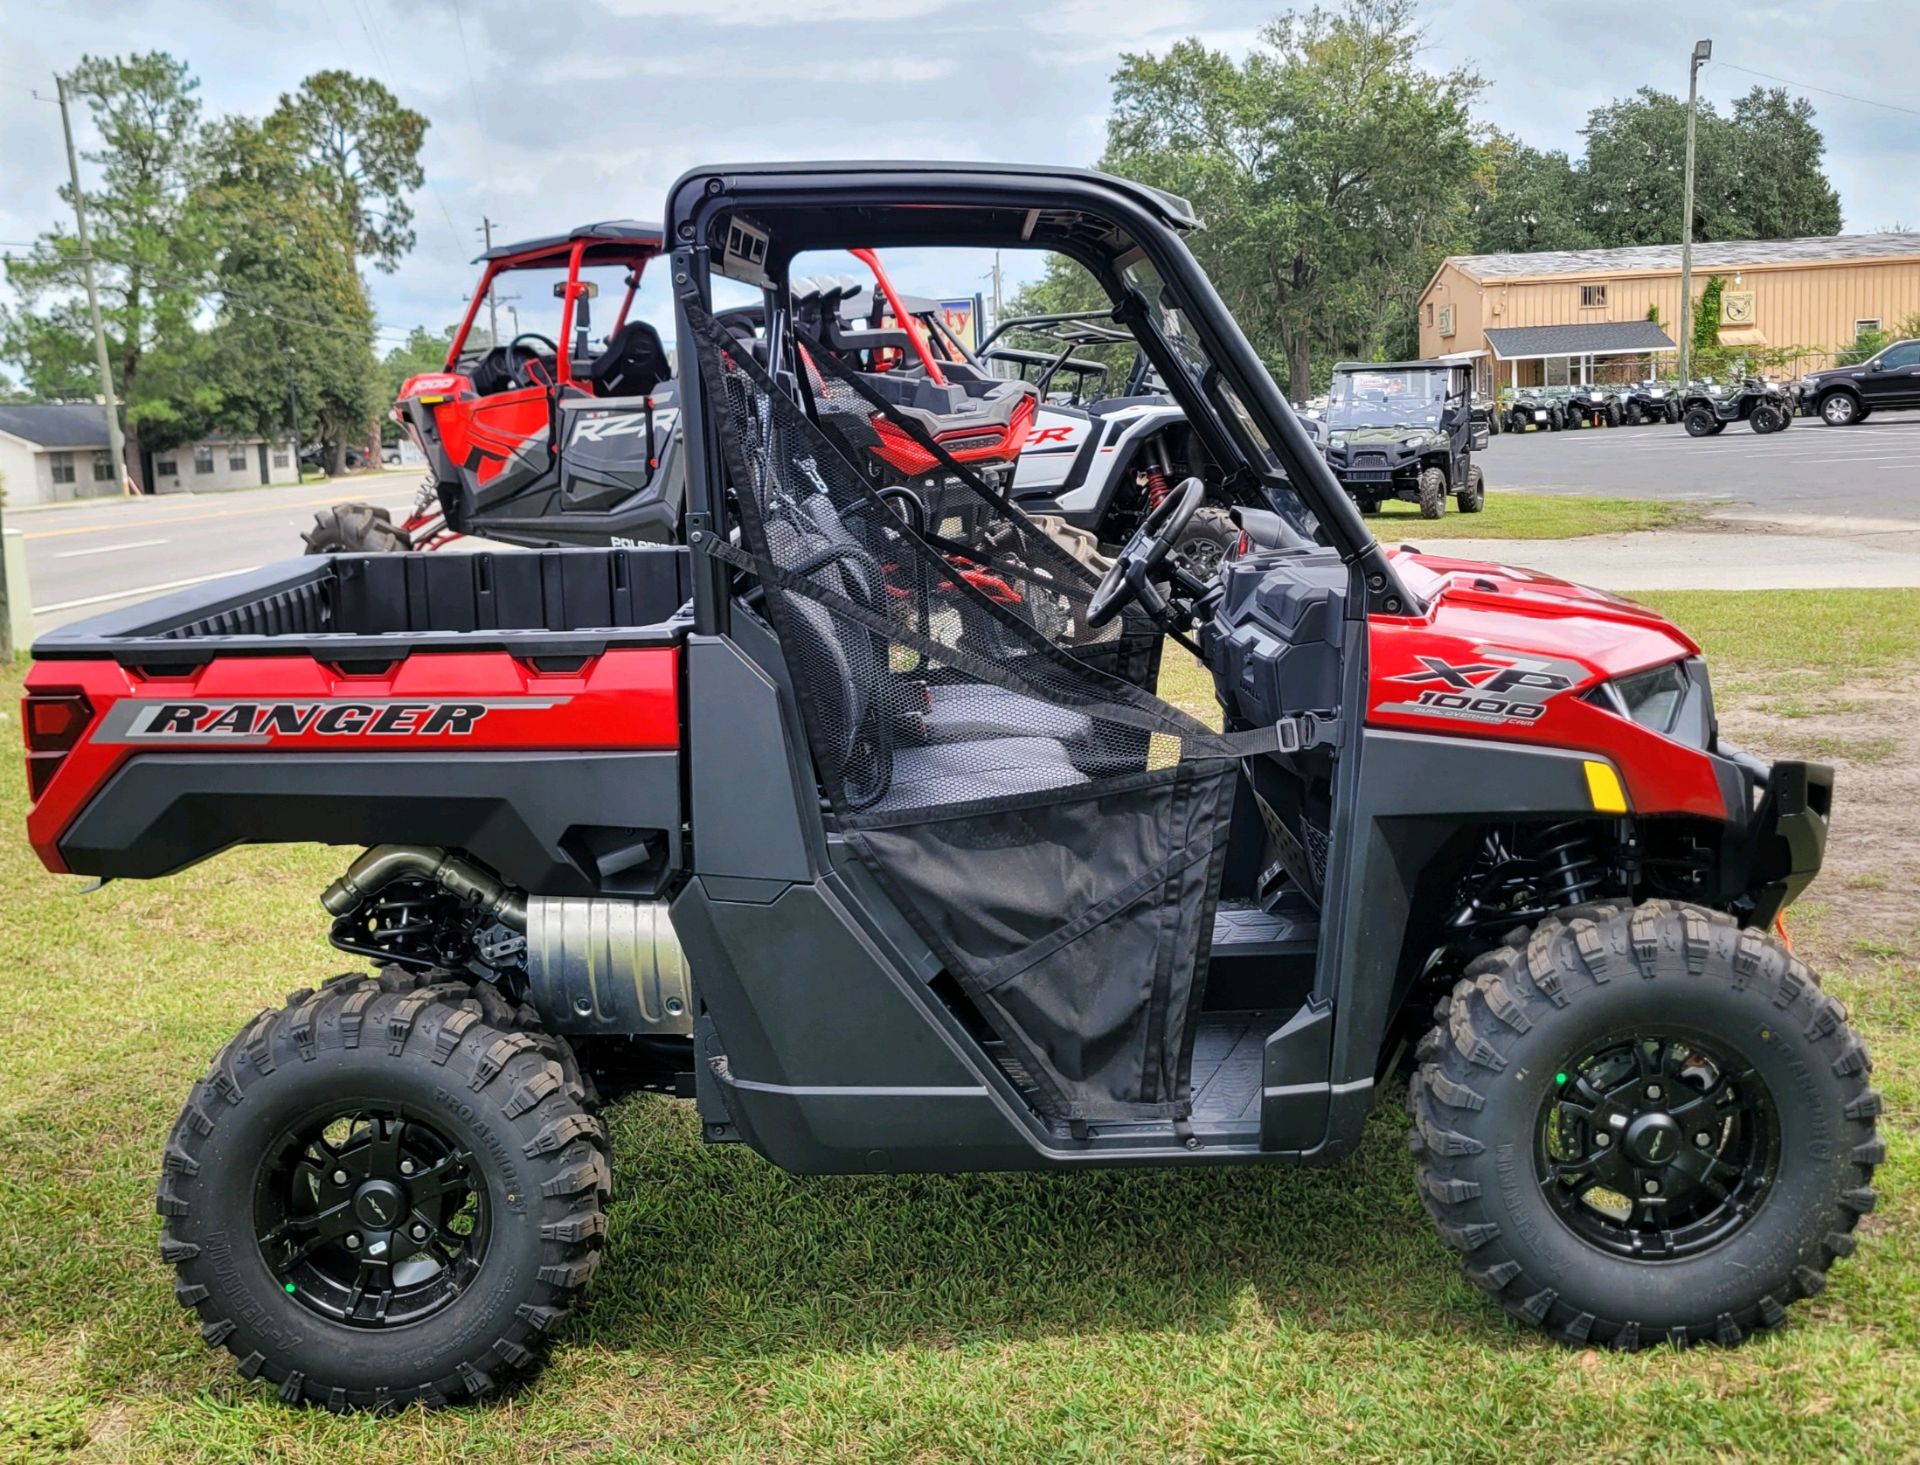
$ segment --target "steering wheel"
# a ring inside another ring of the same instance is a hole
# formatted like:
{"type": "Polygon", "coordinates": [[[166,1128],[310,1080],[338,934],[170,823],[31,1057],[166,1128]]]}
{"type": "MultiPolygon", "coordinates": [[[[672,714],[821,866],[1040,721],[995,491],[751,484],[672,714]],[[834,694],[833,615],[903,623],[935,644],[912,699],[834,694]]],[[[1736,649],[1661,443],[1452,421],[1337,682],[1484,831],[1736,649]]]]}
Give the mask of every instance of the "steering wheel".
{"type": "Polygon", "coordinates": [[[547,347],[547,353],[557,358],[559,350],[552,340],[538,333],[526,332],[514,337],[504,348],[503,364],[511,381],[517,386],[537,385],[527,376],[522,365],[522,358],[530,362],[539,361],[540,353],[523,346],[521,342],[532,341],[537,342],[547,347]]]}
{"type": "MultiPolygon", "coordinates": [[[[1136,600],[1156,620],[1165,623],[1169,615],[1168,601],[1150,582],[1204,502],[1207,487],[1199,477],[1189,477],[1163,499],[1139,525],[1103,577],[1088,603],[1088,624],[1097,627],[1111,621],[1125,605],[1136,600]]],[[[1206,589],[1174,565],[1173,574],[1183,588],[1197,595],[1206,589]]]]}

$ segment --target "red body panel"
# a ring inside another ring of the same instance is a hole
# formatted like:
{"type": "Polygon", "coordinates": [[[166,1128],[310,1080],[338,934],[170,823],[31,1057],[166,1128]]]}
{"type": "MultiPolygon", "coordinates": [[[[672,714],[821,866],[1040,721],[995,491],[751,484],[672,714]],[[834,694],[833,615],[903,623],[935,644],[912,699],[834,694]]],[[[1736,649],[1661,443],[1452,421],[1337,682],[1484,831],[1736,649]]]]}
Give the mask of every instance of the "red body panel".
{"type": "Polygon", "coordinates": [[[1582,694],[1608,680],[1697,654],[1699,647],[1670,623],[1644,607],[1563,580],[1504,566],[1398,551],[1391,557],[1412,590],[1430,605],[1423,617],[1370,617],[1368,726],[1572,749],[1607,759],[1619,771],[1635,814],[1686,814],[1725,819],[1725,805],[1712,764],[1704,754],[1585,699],[1582,694]],[[1566,687],[1549,687],[1522,705],[1527,716],[1481,715],[1475,689],[1506,673],[1531,671],[1542,683],[1566,679],[1566,687]],[[1423,693],[1449,707],[1421,706],[1423,693]]]}
{"type": "Polygon", "coordinates": [[[78,812],[126,759],[137,753],[169,750],[267,758],[280,751],[418,751],[424,764],[468,750],[558,751],[599,749],[674,750],[680,746],[679,652],[665,648],[609,651],[573,673],[541,674],[502,651],[413,655],[379,676],[344,675],[306,656],[218,658],[196,672],[179,677],[145,677],[107,660],[39,662],[28,676],[27,693],[82,690],[96,714],[84,738],[67,755],[27,817],[30,841],[48,869],[64,872],[56,842],[78,812]],[[174,733],[124,731],[159,710],[204,705],[207,713],[192,719],[182,710],[174,733]],[[424,708],[477,708],[477,714],[447,718],[439,729],[424,708]],[[281,708],[284,726],[300,726],[297,732],[266,727],[269,707],[281,708]],[[390,709],[393,731],[380,730],[378,714],[390,709]],[[235,735],[243,727],[260,727],[252,736],[235,735]],[[330,710],[333,730],[319,726],[330,710]]]}

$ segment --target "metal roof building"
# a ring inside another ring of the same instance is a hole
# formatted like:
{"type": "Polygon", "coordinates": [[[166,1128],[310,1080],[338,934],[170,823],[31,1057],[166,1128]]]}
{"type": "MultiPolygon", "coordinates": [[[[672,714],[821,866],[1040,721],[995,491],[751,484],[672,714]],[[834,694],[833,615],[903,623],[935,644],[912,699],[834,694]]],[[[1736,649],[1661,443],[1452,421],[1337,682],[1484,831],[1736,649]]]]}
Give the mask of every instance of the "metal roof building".
{"type": "MultiPolygon", "coordinates": [[[[1421,296],[1419,318],[1421,354],[1466,353],[1481,362],[1482,387],[1623,379],[1671,369],[1680,315],[1678,243],[1627,248],[1458,256],[1443,261],[1421,296]]],[[[1715,275],[1722,281],[1718,340],[1722,345],[1750,347],[1782,376],[1819,366],[1868,330],[1891,331],[1920,313],[1920,232],[1885,232],[1795,239],[1700,243],[1692,249],[1695,302],[1715,275]]]]}

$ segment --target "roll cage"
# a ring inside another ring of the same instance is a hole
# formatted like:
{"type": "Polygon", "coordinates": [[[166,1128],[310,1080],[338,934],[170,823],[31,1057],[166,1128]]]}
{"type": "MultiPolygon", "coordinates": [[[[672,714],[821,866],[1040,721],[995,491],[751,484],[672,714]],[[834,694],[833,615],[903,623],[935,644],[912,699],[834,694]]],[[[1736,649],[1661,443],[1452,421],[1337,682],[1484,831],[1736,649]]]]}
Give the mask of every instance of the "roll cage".
{"type": "Polygon", "coordinates": [[[574,380],[576,351],[568,344],[574,332],[576,303],[586,292],[580,273],[585,267],[610,265],[627,267],[626,288],[617,317],[608,333],[610,337],[626,324],[647,263],[662,253],[665,235],[660,226],[626,219],[583,225],[564,235],[548,236],[497,247],[477,257],[484,270],[449,346],[443,369],[456,372],[486,297],[500,275],[527,270],[566,269],[560,333],[554,366],[554,386],[565,386],[574,380]]]}
{"type": "MultiPolygon", "coordinates": [[[[1232,483],[1261,489],[1279,510],[1337,550],[1355,582],[1351,605],[1386,614],[1405,614],[1419,604],[1372,536],[1183,241],[1199,224],[1186,202],[1142,185],[1094,172],[980,164],[801,163],[695,169],[682,177],[669,192],[666,227],[674,245],[674,274],[711,306],[710,277],[715,272],[759,287],[766,293],[768,359],[793,370],[792,341],[784,326],[789,300],[788,264],[803,251],[917,246],[1046,249],[1071,258],[1092,273],[1115,303],[1111,319],[1131,330],[1146,357],[1232,483]],[[1158,299],[1150,299],[1137,283],[1143,273],[1156,278],[1158,299]],[[1166,327],[1175,316],[1192,338],[1166,327]]],[[[727,630],[727,566],[702,550],[704,531],[724,543],[733,525],[722,493],[718,443],[701,390],[687,390],[689,465],[687,536],[694,547],[696,627],[720,634],[727,630]]],[[[677,331],[684,357],[689,333],[683,309],[677,331]]]]}

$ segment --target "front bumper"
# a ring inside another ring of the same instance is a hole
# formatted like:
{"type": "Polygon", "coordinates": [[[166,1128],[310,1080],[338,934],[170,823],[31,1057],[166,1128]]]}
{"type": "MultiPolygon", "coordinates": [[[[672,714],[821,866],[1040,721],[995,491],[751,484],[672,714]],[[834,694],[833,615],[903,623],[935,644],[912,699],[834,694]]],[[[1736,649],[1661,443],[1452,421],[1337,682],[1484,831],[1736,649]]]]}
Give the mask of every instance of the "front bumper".
{"type": "Polygon", "coordinates": [[[1737,787],[1729,787],[1729,846],[1724,864],[1730,896],[1743,897],[1752,903],[1749,923],[1767,926],[1810,885],[1822,866],[1832,810],[1833,770],[1829,765],[1792,760],[1774,762],[1761,776],[1754,760],[1739,754],[1734,761],[1740,775],[1737,787]]]}

